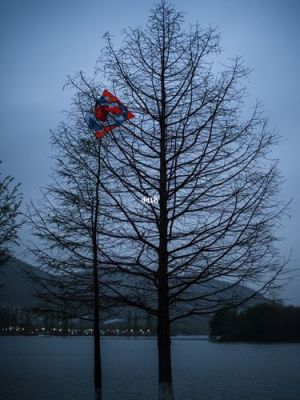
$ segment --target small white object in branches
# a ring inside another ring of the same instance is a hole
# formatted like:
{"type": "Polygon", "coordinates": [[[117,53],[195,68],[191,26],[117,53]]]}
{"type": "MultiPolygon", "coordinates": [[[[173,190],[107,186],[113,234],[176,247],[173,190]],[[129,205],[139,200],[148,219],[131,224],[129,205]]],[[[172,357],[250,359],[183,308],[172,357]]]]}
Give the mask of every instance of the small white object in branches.
{"type": "Polygon", "coordinates": [[[144,203],[151,204],[158,204],[159,200],[159,197],[158,196],[154,196],[150,197],[143,196],[142,198],[142,202],[144,203]]]}

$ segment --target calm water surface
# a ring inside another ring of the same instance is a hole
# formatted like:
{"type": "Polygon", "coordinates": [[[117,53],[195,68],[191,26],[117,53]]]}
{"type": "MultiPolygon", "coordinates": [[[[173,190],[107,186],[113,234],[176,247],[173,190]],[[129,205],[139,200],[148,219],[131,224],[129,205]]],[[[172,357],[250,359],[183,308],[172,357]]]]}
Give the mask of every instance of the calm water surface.
{"type": "MultiPolygon", "coordinates": [[[[173,350],[173,369],[176,400],[300,400],[300,344],[247,344],[243,343],[229,344],[210,343],[204,340],[194,340],[183,338],[178,338],[172,342],[173,350]]],[[[92,381],[92,337],[0,337],[0,400],[93,400],[92,381]]],[[[102,338],[104,389],[103,400],[156,400],[157,384],[156,342],[152,339],[128,338],[102,338]]]]}

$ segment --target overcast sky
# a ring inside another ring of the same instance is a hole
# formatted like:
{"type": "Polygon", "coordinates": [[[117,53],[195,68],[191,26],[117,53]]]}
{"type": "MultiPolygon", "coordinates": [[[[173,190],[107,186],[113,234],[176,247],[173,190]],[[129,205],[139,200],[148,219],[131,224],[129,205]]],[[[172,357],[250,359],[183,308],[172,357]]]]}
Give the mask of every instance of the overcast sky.
{"type": "MultiPolygon", "coordinates": [[[[40,188],[47,183],[51,161],[51,148],[49,144],[49,129],[54,128],[63,117],[62,110],[68,109],[71,93],[62,90],[66,77],[82,70],[91,75],[103,43],[102,35],[107,31],[113,34],[116,42],[120,41],[120,32],[125,27],[145,24],[154,0],[116,0],[112,1],[92,0],[54,0],[50,1],[30,0],[1,0],[0,11],[0,30],[1,52],[0,74],[1,96],[0,113],[1,119],[0,152],[3,173],[15,176],[17,182],[21,182],[25,201],[38,198],[40,188]]],[[[284,180],[282,195],[283,200],[293,199],[290,218],[285,219],[281,235],[284,239],[280,245],[283,256],[292,250],[291,268],[300,267],[299,227],[300,223],[300,136],[299,132],[300,76],[300,3],[296,0],[184,0],[174,0],[175,8],[184,11],[187,23],[199,22],[204,28],[210,26],[216,27],[222,36],[223,60],[239,55],[244,58],[246,66],[253,70],[249,84],[250,99],[260,99],[271,123],[279,132],[283,139],[275,152],[280,161],[280,167],[284,180]]],[[[300,305],[300,277],[295,277],[282,294],[287,302],[300,305]]],[[[27,232],[21,231],[23,245],[17,252],[21,258],[27,232]]]]}

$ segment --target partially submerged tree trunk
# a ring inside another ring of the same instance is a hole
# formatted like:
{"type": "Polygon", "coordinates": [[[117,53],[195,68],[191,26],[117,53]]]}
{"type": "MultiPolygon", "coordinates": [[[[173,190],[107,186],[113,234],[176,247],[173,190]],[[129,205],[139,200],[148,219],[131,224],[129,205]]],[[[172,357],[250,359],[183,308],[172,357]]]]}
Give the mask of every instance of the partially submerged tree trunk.
{"type": "Polygon", "coordinates": [[[166,33],[163,29],[161,41],[162,41],[160,80],[161,86],[160,116],[159,120],[160,130],[160,164],[159,193],[160,197],[159,204],[160,213],[159,214],[159,238],[158,261],[157,281],[158,295],[157,326],[158,355],[159,381],[159,400],[173,400],[173,394],[171,351],[170,325],[169,310],[169,294],[168,271],[168,212],[167,205],[168,201],[167,182],[167,168],[166,151],[167,131],[166,102],[165,73],[166,62],[165,55],[167,50],[165,40],[166,33]]]}
{"type": "Polygon", "coordinates": [[[63,318],[72,318],[86,320],[93,326],[93,350],[94,386],[96,400],[102,400],[102,376],[101,359],[100,322],[102,305],[100,298],[103,292],[100,288],[104,268],[100,268],[99,237],[101,233],[104,218],[100,205],[101,179],[104,179],[103,174],[101,156],[102,141],[95,139],[94,133],[89,130],[85,120],[85,112],[95,105],[95,94],[81,74],[77,82],[70,80],[71,87],[76,88],[78,92],[73,104],[75,108],[68,126],[61,124],[56,131],[52,132],[52,139],[54,148],[57,152],[55,156],[57,162],[53,182],[45,189],[42,207],[32,207],[29,217],[35,234],[40,240],[32,252],[45,274],[31,277],[37,282],[38,295],[41,300],[37,310],[41,313],[55,313],[59,311],[63,318]]]}
{"type": "Polygon", "coordinates": [[[159,305],[157,325],[157,334],[158,356],[158,363],[159,385],[159,400],[171,400],[174,398],[173,393],[172,370],[171,355],[170,323],[169,318],[168,306],[165,302],[164,296],[159,296],[159,305]]]}
{"type": "MultiPolygon", "coordinates": [[[[97,168],[95,191],[94,218],[92,230],[93,263],[93,305],[94,327],[93,331],[94,339],[94,380],[96,400],[102,400],[102,371],[101,358],[100,335],[100,315],[99,276],[98,269],[99,265],[98,256],[98,223],[100,204],[100,198],[99,194],[100,186],[100,173],[101,167],[99,161],[97,168]]],[[[101,160],[101,140],[100,138],[98,149],[98,159],[101,160]]]]}

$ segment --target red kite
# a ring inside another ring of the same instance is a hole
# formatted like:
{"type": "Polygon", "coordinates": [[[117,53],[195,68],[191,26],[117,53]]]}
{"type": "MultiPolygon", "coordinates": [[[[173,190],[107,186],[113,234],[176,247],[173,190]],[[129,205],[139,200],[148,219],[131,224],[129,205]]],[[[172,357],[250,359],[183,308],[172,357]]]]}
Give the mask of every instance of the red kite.
{"type": "Polygon", "coordinates": [[[96,138],[101,138],[107,133],[111,131],[121,125],[128,120],[134,118],[134,114],[130,112],[127,108],[118,98],[111,94],[108,90],[104,90],[101,97],[97,100],[94,111],[87,114],[88,126],[95,131],[96,138]]]}

